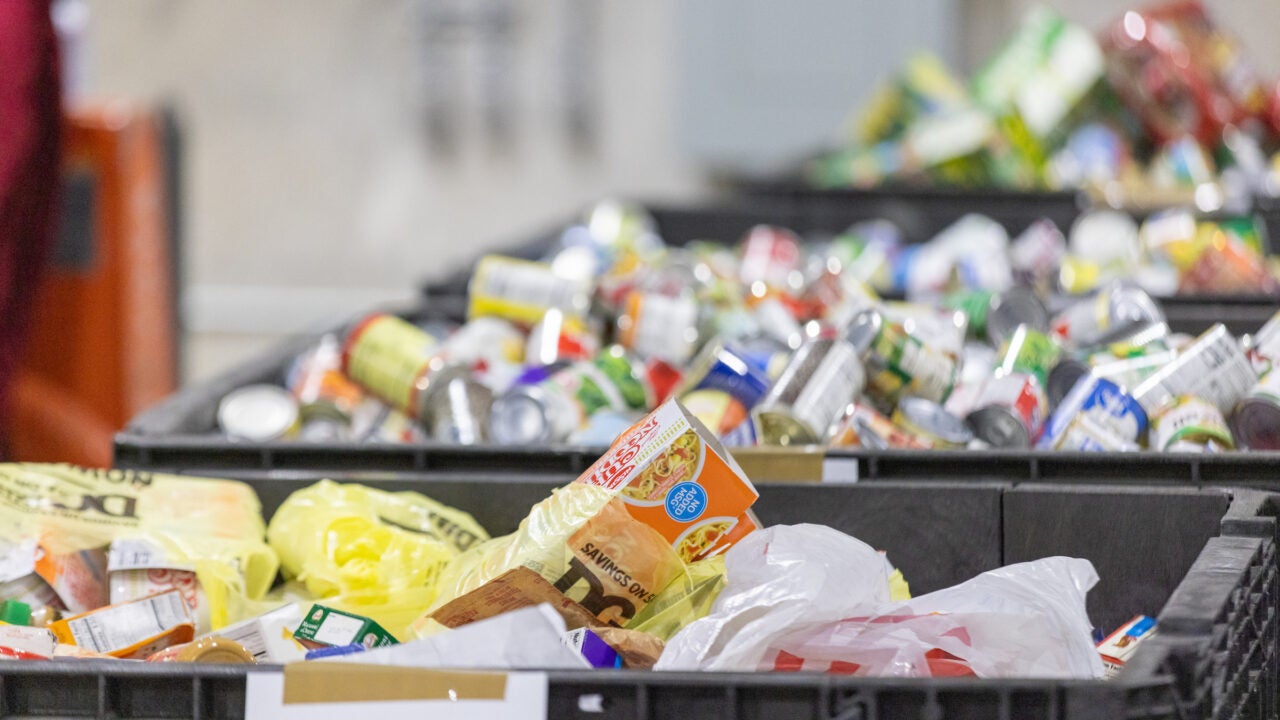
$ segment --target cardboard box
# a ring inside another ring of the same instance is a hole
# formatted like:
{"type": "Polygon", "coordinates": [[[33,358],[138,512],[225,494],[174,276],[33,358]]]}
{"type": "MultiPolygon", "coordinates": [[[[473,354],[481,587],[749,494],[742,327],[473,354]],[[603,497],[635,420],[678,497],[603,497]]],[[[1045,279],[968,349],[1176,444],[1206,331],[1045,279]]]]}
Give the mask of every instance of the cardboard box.
{"type": "Polygon", "coordinates": [[[344,612],[315,603],[307,612],[301,623],[293,633],[295,640],[312,649],[327,646],[340,646],[359,644],[369,649],[399,644],[393,636],[374,621],[366,617],[344,612]]]}

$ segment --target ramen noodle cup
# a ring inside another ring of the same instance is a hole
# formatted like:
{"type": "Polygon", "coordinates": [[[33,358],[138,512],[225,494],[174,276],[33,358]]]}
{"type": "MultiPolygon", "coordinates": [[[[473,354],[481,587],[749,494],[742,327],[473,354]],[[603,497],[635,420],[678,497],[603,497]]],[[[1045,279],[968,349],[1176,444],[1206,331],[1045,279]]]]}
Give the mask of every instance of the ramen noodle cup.
{"type": "Polygon", "coordinates": [[[686,562],[699,557],[733,526],[758,497],[758,493],[736,462],[710,431],[678,401],[669,400],[621,436],[610,450],[575,482],[603,488],[621,499],[632,516],[658,531],[686,562]]]}

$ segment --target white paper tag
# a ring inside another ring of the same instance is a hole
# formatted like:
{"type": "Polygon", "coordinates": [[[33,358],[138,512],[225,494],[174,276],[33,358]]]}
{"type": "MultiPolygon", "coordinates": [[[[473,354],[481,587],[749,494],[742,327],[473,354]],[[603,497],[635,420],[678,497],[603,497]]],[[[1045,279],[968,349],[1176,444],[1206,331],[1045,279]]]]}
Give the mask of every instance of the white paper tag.
{"type": "Polygon", "coordinates": [[[284,674],[280,672],[249,672],[246,681],[245,720],[347,720],[365,715],[383,720],[420,720],[428,717],[434,720],[545,720],[547,714],[548,684],[546,674],[535,672],[511,672],[507,674],[505,696],[500,700],[398,700],[283,704],[284,674]]]}
{"type": "Polygon", "coordinates": [[[849,484],[859,482],[859,465],[858,458],[854,457],[824,456],[822,466],[822,482],[826,483],[849,484]]]}

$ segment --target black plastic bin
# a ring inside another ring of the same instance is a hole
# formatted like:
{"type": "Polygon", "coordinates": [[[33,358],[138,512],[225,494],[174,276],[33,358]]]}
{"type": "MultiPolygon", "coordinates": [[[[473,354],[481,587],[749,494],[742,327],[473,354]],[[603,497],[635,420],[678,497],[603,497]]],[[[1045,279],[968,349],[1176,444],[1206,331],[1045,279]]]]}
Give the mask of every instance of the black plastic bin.
{"type": "MultiPolygon", "coordinates": [[[[1276,496],[1248,491],[1111,487],[1011,486],[1001,483],[887,483],[850,486],[761,484],[757,511],[765,524],[815,522],[831,525],[886,550],[919,594],[959,582],[999,565],[1061,554],[1092,559],[1102,580],[1090,595],[1091,619],[1108,630],[1137,612],[1159,613],[1160,635],[1145,642],[1116,681],[849,678],[816,674],[742,673],[722,674],[595,671],[549,673],[548,718],[655,720],[670,718],[858,718],[862,720],[1002,718],[1006,720],[1269,718],[1276,714],[1277,648],[1276,496]]],[[[259,668],[84,662],[0,662],[0,717],[239,718],[244,714],[245,672],[270,672],[259,668]]],[[[416,481],[370,476],[368,483],[387,489],[414,489],[471,512],[496,535],[513,529],[529,506],[567,478],[552,481],[439,476],[416,481]]],[[[293,490],[309,484],[313,478],[284,479],[261,473],[244,477],[258,490],[268,514],[293,490]]]]}
{"type": "MultiPolygon", "coordinates": [[[[1003,225],[1012,236],[1042,217],[1048,217],[1066,229],[1079,214],[1074,193],[1041,193],[885,190],[765,196],[723,204],[685,207],[658,204],[648,206],[666,243],[679,246],[698,239],[734,243],[755,224],[776,224],[806,235],[835,235],[858,221],[880,218],[892,219],[903,231],[906,242],[924,242],[967,213],[980,211],[1003,225]]],[[[1257,331],[1280,307],[1280,296],[1232,295],[1186,295],[1160,298],[1173,331],[1195,333],[1215,322],[1222,322],[1236,335],[1257,331]]],[[[470,267],[441,280],[423,285],[422,292],[430,306],[457,316],[465,315],[467,287],[472,272],[470,267]]],[[[505,254],[532,260],[547,255],[571,220],[497,251],[505,254]]],[[[1280,220],[1275,220],[1275,231],[1280,233],[1280,220]]]]}

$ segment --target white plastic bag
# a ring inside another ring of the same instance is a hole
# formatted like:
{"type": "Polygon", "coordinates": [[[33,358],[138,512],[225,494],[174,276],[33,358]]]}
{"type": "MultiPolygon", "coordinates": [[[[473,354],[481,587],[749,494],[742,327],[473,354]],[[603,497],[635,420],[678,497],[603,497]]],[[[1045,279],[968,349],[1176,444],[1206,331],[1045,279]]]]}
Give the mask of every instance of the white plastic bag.
{"type": "Polygon", "coordinates": [[[707,670],[755,670],[762,662],[771,642],[788,634],[835,621],[889,603],[890,593],[886,563],[874,549],[862,542],[829,527],[805,524],[792,526],[776,526],[751,533],[729,550],[724,559],[728,581],[708,616],[690,623],[670,640],[654,670],[702,669],[707,670]]]}
{"type": "Polygon", "coordinates": [[[808,526],[780,526],[756,533],[758,542],[741,544],[726,555],[728,585],[708,616],[689,625],[670,641],[656,669],[755,670],[814,670],[866,676],[1101,677],[1104,670],[1091,638],[1091,626],[1085,610],[1085,595],[1098,579],[1088,560],[1059,557],[1012,565],[985,573],[965,583],[900,603],[889,603],[886,583],[880,596],[869,558],[866,568],[849,568],[852,548],[871,550],[854,539],[827,528],[825,539],[808,526]],[[754,583],[768,592],[752,593],[754,583]],[[775,546],[786,554],[774,558],[775,546]]]}

